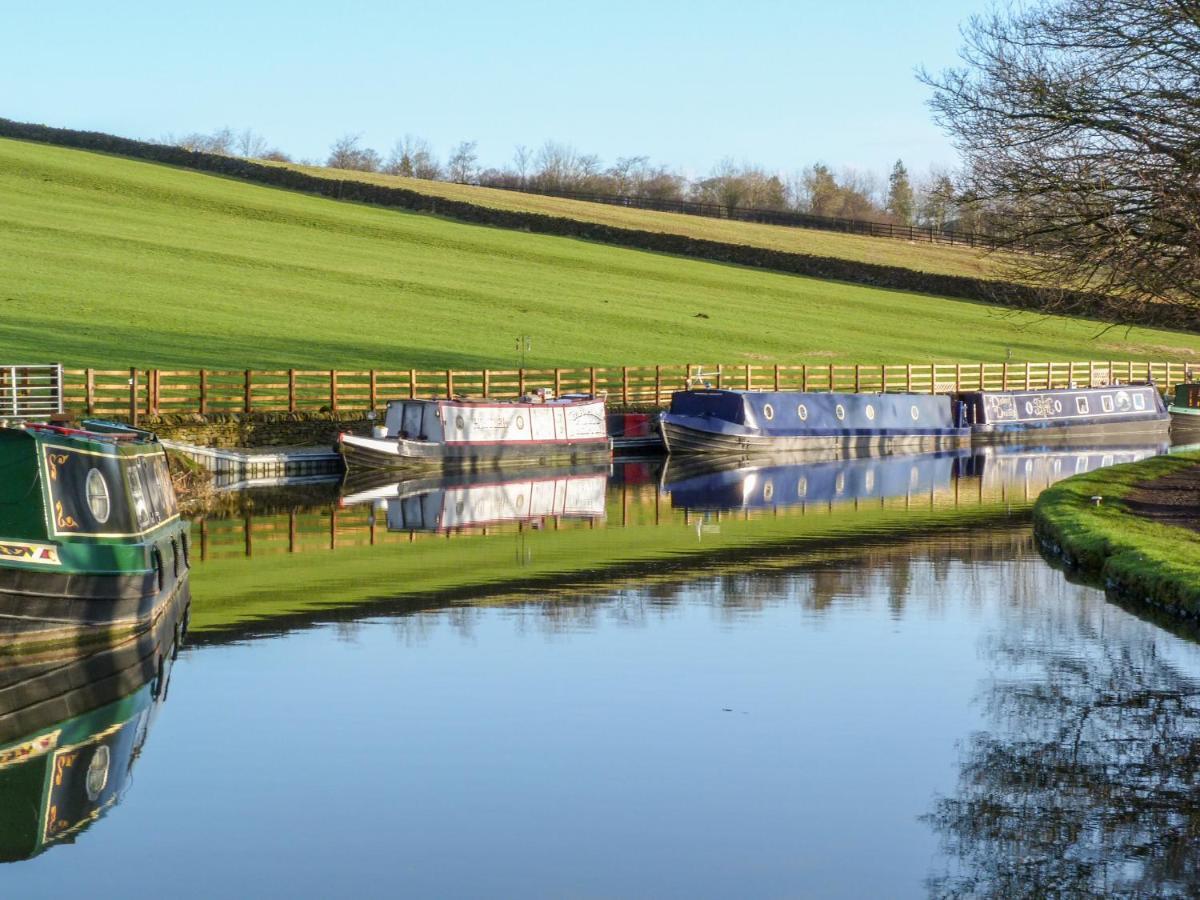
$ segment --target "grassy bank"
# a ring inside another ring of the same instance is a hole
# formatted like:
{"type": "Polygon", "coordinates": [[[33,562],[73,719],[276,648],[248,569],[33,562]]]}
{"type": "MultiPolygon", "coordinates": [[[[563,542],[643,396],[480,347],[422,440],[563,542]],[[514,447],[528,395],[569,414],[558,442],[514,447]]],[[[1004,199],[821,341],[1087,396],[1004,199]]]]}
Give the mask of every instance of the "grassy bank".
{"type": "Polygon", "coordinates": [[[41,144],[0,139],[0,328],[0,357],[19,360],[59,359],[71,365],[236,368],[472,368],[512,366],[516,335],[532,336],[528,366],[637,365],[694,360],[867,363],[1013,359],[1191,359],[1200,354],[1200,336],[1141,328],[1106,331],[1093,321],[1021,313],[982,304],[698,261],[556,237],[454,222],[432,216],[345,203],[154,164],[41,144]]]}
{"type": "Polygon", "coordinates": [[[653,211],[492,188],[314,166],[287,164],[291,168],[319,177],[362,181],[388,187],[398,187],[429,195],[502,210],[535,213],[624,228],[642,230],[789,252],[908,268],[931,273],[986,278],[999,276],[998,256],[967,247],[891,239],[653,211]]]}
{"type": "Polygon", "coordinates": [[[1200,464],[1200,453],[1193,452],[1174,456],[1158,457],[1132,464],[1116,466],[1071,478],[1050,488],[1041,494],[1034,508],[1035,529],[1043,544],[1077,568],[1129,599],[1149,602],[1188,616],[1200,616],[1200,534],[1187,529],[1153,522],[1132,513],[1124,500],[1141,484],[1200,464]],[[1104,500],[1097,506],[1092,505],[1091,497],[1100,495],[1104,500]]]}

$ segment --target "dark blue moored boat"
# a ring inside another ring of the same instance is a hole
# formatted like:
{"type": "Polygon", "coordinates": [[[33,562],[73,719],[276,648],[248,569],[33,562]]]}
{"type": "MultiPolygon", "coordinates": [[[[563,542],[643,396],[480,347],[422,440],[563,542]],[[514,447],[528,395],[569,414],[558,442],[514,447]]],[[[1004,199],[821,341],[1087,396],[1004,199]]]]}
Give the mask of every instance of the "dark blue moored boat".
{"type": "Polygon", "coordinates": [[[872,453],[917,452],[969,446],[971,429],[956,425],[951,398],[943,395],[905,394],[863,394],[713,390],[686,390],[673,394],[670,411],[661,415],[663,442],[671,453],[753,454],[827,452],[872,453]]]}
{"type": "Polygon", "coordinates": [[[970,423],[976,443],[989,443],[1034,440],[1040,444],[1079,441],[1110,443],[1115,439],[1125,439],[1144,444],[1166,439],[1172,422],[1162,397],[1155,385],[1144,384],[1091,388],[1032,391],[991,391],[959,394],[959,400],[965,404],[966,421],[970,423]]]}

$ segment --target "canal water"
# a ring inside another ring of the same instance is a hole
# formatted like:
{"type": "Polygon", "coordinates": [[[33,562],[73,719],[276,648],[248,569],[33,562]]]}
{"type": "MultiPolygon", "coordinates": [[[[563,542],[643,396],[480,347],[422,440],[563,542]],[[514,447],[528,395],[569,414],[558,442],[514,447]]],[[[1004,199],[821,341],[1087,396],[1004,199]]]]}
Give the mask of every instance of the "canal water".
{"type": "Polygon", "coordinates": [[[0,752],[0,896],[240,896],[861,897],[1106,895],[1192,895],[1198,878],[1194,791],[1200,757],[1200,646],[1188,630],[1115,605],[1046,562],[1030,539],[1029,510],[1040,489],[1065,475],[1159,451],[1156,447],[1085,452],[1020,452],[709,469],[646,461],[598,471],[538,472],[494,483],[316,484],[245,491],[192,528],[191,619],[181,648],[167,647],[151,682],[98,720],[79,715],[58,727],[73,737],[72,765],[21,780],[0,752]]]}

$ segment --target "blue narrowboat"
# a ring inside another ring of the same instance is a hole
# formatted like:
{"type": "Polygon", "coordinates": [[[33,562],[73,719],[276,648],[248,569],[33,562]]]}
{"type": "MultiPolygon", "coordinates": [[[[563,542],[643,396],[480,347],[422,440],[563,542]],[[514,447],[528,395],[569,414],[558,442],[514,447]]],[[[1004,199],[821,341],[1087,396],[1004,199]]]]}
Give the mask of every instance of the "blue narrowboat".
{"type": "Polygon", "coordinates": [[[916,452],[969,447],[971,430],[956,423],[950,396],[918,394],[865,394],[751,391],[698,389],[673,393],[670,410],[660,417],[664,444],[670,453],[750,454],[827,452],[888,454],[895,452],[916,452]]]}
{"type": "Polygon", "coordinates": [[[961,393],[958,398],[965,406],[965,415],[976,443],[1028,442],[1034,440],[1040,444],[1079,441],[1110,443],[1116,438],[1143,443],[1165,440],[1170,431],[1171,419],[1159,390],[1152,384],[1129,384],[1105,387],[1035,391],[994,391],[961,393]]]}

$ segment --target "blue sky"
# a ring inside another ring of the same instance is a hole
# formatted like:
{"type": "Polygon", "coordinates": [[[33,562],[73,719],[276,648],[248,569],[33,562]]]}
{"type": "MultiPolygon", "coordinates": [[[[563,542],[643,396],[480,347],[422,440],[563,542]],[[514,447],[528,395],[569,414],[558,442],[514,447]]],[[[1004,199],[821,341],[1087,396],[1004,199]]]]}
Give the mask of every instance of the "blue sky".
{"type": "Polygon", "coordinates": [[[916,172],[955,162],[954,150],[931,121],[914,67],[941,68],[955,61],[961,20],[984,7],[984,0],[932,0],[911,4],[866,0],[835,2],[610,2],[598,5],[533,2],[482,3],[294,2],[283,4],[212,0],[190,3],[65,1],[53,3],[4,3],[5,52],[0,58],[0,117],[144,137],[250,126],[293,156],[322,158],[335,138],[353,132],[384,153],[405,132],[425,136],[442,156],[458,140],[477,140],[483,164],[507,163],[516,145],[559,140],[608,160],[635,153],[701,175],[726,155],[788,173],[814,161],[884,171],[900,156],[916,172]]]}

